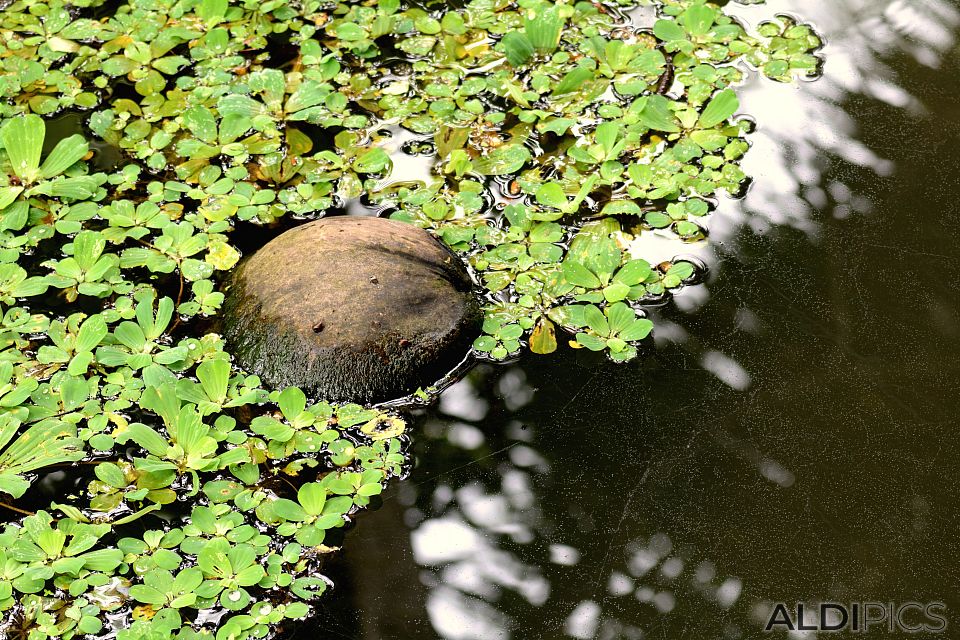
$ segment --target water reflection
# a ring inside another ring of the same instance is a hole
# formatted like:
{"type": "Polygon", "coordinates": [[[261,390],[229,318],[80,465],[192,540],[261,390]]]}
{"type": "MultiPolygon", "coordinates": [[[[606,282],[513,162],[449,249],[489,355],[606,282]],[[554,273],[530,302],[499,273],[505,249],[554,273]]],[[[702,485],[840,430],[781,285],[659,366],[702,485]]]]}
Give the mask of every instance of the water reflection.
{"type": "MultiPolygon", "coordinates": [[[[743,582],[735,576],[719,576],[711,560],[693,561],[664,531],[627,541],[618,555],[608,546],[601,569],[584,565],[584,553],[574,544],[586,532],[601,542],[609,529],[592,518],[593,505],[568,504],[566,516],[577,521],[578,534],[567,545],[558,531],[564,525],[540,507],[545,497],[537,493],[553,470],[546,456],[537,450],[541,433],[519,421],[508,419],[533,401],[536,391],[520,366],[502,370],[482,368],[447,392],[438,415],[426,420],[424,436],[473,453],[462,467],[415,485],[416,497],[404,517],[411,525],[412,560],[423,569],[419,579],[429,589],[424,608],[434,631],[442,638],[453,640],[488,640],[532,637],[523,632],[531,615],[541,616],[552,601],[552,628],[545,629],[543,637],[600,638],[645,638],[640,622],[652,612],[666,617],[682,602],[688,606],[693,600],[722,612],[731,609],[742,595],[743,582]],[[483,389],[494,387],[497,408],[483,397],[483,389]],[[491,424],[501,429],[490,434],[491,424]],[[450,474],[463,483],[451,482],[450,474]]],[[[755,461],[773,481],[788,486],[790,472],[766,458],[755,461]]],[[[555,471],[568,473],[576,471],[565,466],[555,471]]],[[[424,448],[435,453],[436,441],[424,448]]],[[[627,534],[623,518],[618,525],[627,534]]]]}
{"type": "MultiPolygon", "coordinates": [[[[797,0],[778,2],[776,8],[800,16],[816,25],[826,35],[827,45],[823,53],[830,63],[822,80],[800,86],[780,85],[754,79],[742,93],[742,109],[762,124],[752,139],[754,147],[742,166],[756,180],[743,207],[725,206],[719,231],[733,232],[744,221],[743,212],[752,228],[761,232],[770,224],[786,224],[813,234],[818,230],[810,214],[834,206],[837,217],[845,217],[853,212],[866,213],[872,208],[869,198],[840,181],[824,181],[822,172],[829,167],[828,157],[834,156],[887,177],[895,170],[884,149],[864,142],[859,137],[860,124],[846,106],[852,96],[863,96],[915,114],[925,110],[921,101],[887,62],[888,56],[909,55],[920,65],[939,69],[945,54],[953,49],[960,20],[960,11],[946,0],[850,0],[812,3],[797,0]]],[[[754,25],[770,14],[770,7],[731,5],[729,12],[754,25]]],[[[888,130],[895,136],[896,126],[888,130]]]]}
{"type": "MultiPolygon", "coordinates": [[[[416,426],[418,465],[409,481],[388,491],[383,506],[347,537],[342,563],[330,568],[341,590],[319,626],[335,637],[365,639],[753,638],[777,601],[945,600],[955,612],[960,491],[946,480],[960,474],[960,452],[954,442],[960,357],[960,237],[953,211],[960,192],[952,169],[959,164],[957,8],[940,0],[855,0],[812,3],[796,0],[776,5],[813,20],[828,38],[826,78],[799,88],[765,82],[750,85],[743,107],[761,123],[746,168],[757,180],[744,201],[723,203],[711,223],[711,245],[676,247],[652,234],[642,239],[644,255],[696,252],[712,266],[709,282],[685,290],[657,319],[656,349],[629,367],[612,366],[587,353],[566,350],[552,358],[526,358],[511,367],[482,367],[446,392],[437,408],[421,415],[416,426]]],[[[734,10],[754,24],[771,9],[749,5],[734,10]]]]}

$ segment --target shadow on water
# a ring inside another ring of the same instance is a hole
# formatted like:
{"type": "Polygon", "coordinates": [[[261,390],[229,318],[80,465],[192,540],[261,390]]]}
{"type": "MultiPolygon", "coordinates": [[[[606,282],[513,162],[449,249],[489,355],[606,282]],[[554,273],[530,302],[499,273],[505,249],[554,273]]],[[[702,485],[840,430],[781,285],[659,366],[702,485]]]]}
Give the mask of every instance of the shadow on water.
{"type": "Polygon", "coordinates": [[[960,15],[948,2],[850,2],[808,8],[831,42],[824,83],[800,87],[750,87],[744,106],[760,123],[750,169],[758,185],[743,202],[723,204],[714,221],[710,282],[686,290],[660,320],[657,349],[641,362],[618,367],[569,349],[551,358],[529,357],[510,367],[477,369],[416,422],[418,466],[351,535],[332,575],[340,595],[325,601],[325,615],[295,636],[363,639],[758,638],[775,602],[944,602],[951,627],[960,626],[960,538],[960,448],[956,437],[960,374],[960,180],[960,52],[954,42],[960,15]]]}
{"type": "Polygon", "coordinates": [[[123,153],[117,148],[93,136],[85,135],[88,113],[81,111],[66,111],[46,121],[46,134],[42,151],[44,155],[50,152],[60,140],[72,135],[79,134],[84,135],[92,152],[90,163],[91,171],[111,171],[115,169],[125,161],[123,153]]]}

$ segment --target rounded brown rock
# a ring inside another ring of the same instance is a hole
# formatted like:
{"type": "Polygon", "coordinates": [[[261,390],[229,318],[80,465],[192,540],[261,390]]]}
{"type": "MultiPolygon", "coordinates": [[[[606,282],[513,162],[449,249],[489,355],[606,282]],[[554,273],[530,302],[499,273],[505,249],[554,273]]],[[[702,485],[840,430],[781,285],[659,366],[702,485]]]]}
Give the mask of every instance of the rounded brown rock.
{"type": "Polygon", "coordinates": [[[479,334],[482,318],[469,274],[459,258],[427,232],[404,222],[371,217],[330,217],[307,223],[281,234],[243,262],[234,273],[224,306],[223,334],[240,365],[274,387],[295,385],[320,398],[337,401],[375,402],[400,397],[440,379],[464,358],[474,338],[479,334]]]}

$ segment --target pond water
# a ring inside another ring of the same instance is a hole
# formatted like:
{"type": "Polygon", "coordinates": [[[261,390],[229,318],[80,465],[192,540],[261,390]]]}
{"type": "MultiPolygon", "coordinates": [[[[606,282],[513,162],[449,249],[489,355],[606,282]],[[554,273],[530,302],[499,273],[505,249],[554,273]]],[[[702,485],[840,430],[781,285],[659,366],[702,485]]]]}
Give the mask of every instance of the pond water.
{"type": "MultiPolygon", "coordinates": [[[[593,354],[563,350],[551,357],[529,356],[510,366],[477,368],[414,423],[417,463],[409,479],[388,489],[381,508],[362,517],[327,571],[337,586],[320,619],[303,626],[295,637],[367,639],[758,638],[775,602],[943,602],[950,625],[960,625],[960,484],[960,447],[956,439],[960,370],[960,231],[956,222],[960,163],[960,8],[940,0],[777,2],[813,21],[827,38],[825,77],[799,87],[759,81],[746,92],[742,108],[760,123],[745,169],[756,181],[745,200],[724,202],[712,220],[710,246],[700,250],[711,271],[705,283],[687,289],[659,313],[656,348],[630,365],[616,366],[593,354]]],[[[745,20],[772,9],[739,8],[745,20]]]]}

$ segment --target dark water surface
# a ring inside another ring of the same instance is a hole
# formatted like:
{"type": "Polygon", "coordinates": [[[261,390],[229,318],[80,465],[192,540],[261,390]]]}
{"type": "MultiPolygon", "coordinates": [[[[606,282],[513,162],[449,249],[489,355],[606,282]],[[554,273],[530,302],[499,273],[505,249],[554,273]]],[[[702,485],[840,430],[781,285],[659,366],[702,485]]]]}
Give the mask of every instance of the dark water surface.
{"type": "MultiPolygon", "coordinates": [[[[942,638],[960,638],[960,229],[960,52],[955,42],[960,16],[955,2],[774,2],[812,18],[828,39],[826,77],[818,83],[786,88],[765,81],[749,89],[743,108],[760,122],[749,170],[757,181],[746,201],[725,203],[715,216],[711,246],[701,248],[712,268],[707,283],[687,290],[661,315],[656,348],[638,362],[619,367],[574,350],[476,370],[415,423],[418,463],[409,480],[388,490],[382,508],[361,518],[329,572],[338,586],[321,620],[296,637],[368,640],[624,638],[737,638],[788,637],[760,632],[774,602],[944,602],[950,626],[942,638]]],[[[772,10],[742,9],[747,20],[772,10]]],[[[790,637],[847,637],[813,632],[790,637]]],[[[879,629],[867,637],[898,636],[879,629]]]]}

